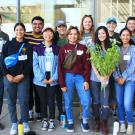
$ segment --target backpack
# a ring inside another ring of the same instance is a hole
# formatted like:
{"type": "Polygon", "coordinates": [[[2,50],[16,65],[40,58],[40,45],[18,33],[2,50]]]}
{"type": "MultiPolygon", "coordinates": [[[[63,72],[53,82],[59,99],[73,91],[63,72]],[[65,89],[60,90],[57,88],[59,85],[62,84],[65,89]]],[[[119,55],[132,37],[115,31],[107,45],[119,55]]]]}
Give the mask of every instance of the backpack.
{"type": "Polygon", "coordinates": [[[77,58],[77,44],[76,47],[67,54],[65,58],[63,63],[63,67],[66,69],[72,69],[73,66],[77,58]]]}

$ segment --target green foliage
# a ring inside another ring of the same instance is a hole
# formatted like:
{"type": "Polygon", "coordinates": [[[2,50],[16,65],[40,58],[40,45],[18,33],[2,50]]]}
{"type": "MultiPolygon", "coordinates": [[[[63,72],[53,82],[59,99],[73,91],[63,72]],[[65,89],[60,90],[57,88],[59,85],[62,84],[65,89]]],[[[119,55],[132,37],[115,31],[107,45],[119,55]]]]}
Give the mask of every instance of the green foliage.
{"type": "Polygon", "coordinates": [[[115,68],[120,59],[120,52],[119,48],[117,44],[117,42],[113,42],[112,45],[112,47],[107,49],[108,50],[104,53],[101,48],[101,46],[96,44],[96,46],[92,46],[89,48],[88,49],[88,53],[90,53],[90,55],[91,55],[89,60],[93,62],[96,68],[101,76],[106,76],[110,74],[115,68]]]}

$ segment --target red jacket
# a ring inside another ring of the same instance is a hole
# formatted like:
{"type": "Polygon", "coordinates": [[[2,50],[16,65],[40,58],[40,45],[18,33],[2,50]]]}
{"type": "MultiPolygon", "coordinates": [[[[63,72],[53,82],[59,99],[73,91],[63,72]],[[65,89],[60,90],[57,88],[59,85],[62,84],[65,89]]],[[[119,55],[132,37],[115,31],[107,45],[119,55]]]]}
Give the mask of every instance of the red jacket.
{"type": "Polygon", "coordinates": [[[83,75],[86,82],[89,82],[90,78],[90,61],[89,63],[88,59],[90,56],[86,53],[87,49],[87,47],[78,43],[77,48],[77,59],[72,69],[68,70],[69,69],[64,69],[63,64],[65,57],[69,51],[73,50],[75,47],[75,45],[70,44],[66,44],[65,46],[60,49],[59,55],[58,74],[59,78],[59,82],[61,86],[62,87],[66,87],[65,80],[65,73],[66,73],[82,74],[83,75]]]}

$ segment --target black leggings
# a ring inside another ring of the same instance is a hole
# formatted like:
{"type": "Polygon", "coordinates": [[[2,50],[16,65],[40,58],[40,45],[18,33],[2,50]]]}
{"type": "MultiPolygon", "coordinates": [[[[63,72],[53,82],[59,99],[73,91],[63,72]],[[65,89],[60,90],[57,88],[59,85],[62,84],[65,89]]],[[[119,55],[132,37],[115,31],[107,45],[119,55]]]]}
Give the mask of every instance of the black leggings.
{"type": "Polygon", "coordinates": [[[41,109],[41,114],[43,119],[46,118],[48,118],[48,113],[47,109],[49,106],[49,119],[55,119],[55,92],[57,88],[57,86],[46,86],[48,87],[38,86],[36,84],[36,90],[38,94],[40,99],[41,109]]]}

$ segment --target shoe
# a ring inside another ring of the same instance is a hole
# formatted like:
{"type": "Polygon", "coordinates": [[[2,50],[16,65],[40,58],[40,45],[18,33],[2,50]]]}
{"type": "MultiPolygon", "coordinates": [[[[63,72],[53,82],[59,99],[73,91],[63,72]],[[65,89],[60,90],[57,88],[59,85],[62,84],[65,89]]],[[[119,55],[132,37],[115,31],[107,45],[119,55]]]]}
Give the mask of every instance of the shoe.
{"type": "Polygon", "coordinates": [[[120,133],[122,133],[126,132],[126,127],[124,123],[123,122],[120,126],[120,133]]]}
{"type": "Polygon", "coordinates": [[[26,133],[30,131],[30,129],[29,124],[25,122],[24,124],[23,122],[23,127],[24,133],[26,133]]]}
{"type": "Polygon", "coordinates": [[[85,133],[90,131],[88,123],[83,123],[82,121],[81,125],[82,131],[85,132],[85,133]]]}
{"type": "Polygon", "coordinates": [[[18,127],[17,123],[12,123],[12,125],[10,131],[10,135],[17,135],[17,131],[18,127]]]}
{"type": "Polygon", "coordinates": [[[41,121],[42,117],[41,119],[41,113],[37,113],[36,120],[37,121],[41,121]]]}
{"type": "Polygon", "coordinates": [[[70,133],[74,132],[74,125],[72,124],[67,124],[67,126],[66,131],[70,133]]]}
{"type": "Polygon", "coordinates": [[[29,112],[29,116],[28,121],[30,122],[34,121],[34,114],[33,110],[30,110],[29,112]]]}
{"type": "Polygon", "coordinates": [[[50,120],[49,123],[48,131],[50,131],[48,132],[54,131],[55,127],[54,120],[50,120]]]}
{"type": "Polygon", "coordinates": [[[49,125],[47,119],[45,119],[42,121],[42,125],[41,129],[45,131],[47,130],[49,125]]]}
{"type": "Polygon", "coordinates": [[[126,132],[128,135],[132,135],[133,133],[133,125],[129,124],[127,128],[127,132],[126,132]]]}
{"type": "Polygon", "coordinates": [[[0,130],[3,130],[4,128],[4,127],[0,122],[0,130]]]}

